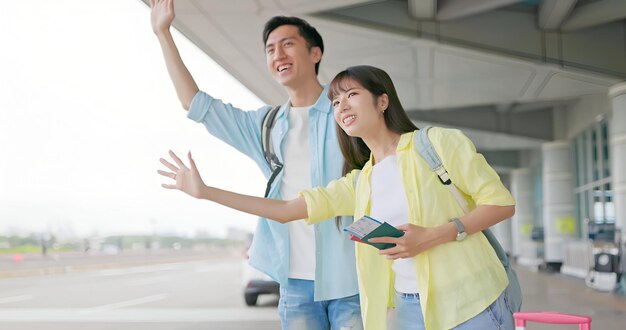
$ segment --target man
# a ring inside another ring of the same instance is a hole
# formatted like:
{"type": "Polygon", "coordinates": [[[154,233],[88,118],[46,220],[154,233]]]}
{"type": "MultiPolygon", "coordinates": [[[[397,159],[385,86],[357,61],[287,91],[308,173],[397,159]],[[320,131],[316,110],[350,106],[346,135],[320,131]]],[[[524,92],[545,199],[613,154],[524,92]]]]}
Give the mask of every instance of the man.
{"type": "MultiPolygon", "coordinates": [[[[263,33],[267,68],[274,79],[285,88],[290,99],[279,108],[271,134],[274,150],[284,166],[276,178],[269,192],[269,197],[287,199],[297,197],[298,191],[315,186],[324,186],[330,181],[341,176],[342,157],[337,140],[332,107],[325,87],[318,82],[317,75],[323,52],[323,41],[318,32],[305,21],[294,17],[274,17],[266,23],[263,33]]],[[[280,283],[279,311],[283,329],[362,329],[354,253],[354,245],[332,220],[308,227],[302,220],[286,225],[260,218],[250,253],[250,264],[280,283]]],[[[151,0],[152,11],[151,15],[152,27],[160,43],[168,71],[180,100],[190,119],[203,124],[210,133],[252,158],[268,178],[272,171],[263,154],[261,139],[261,125],[265,114],[274,107],[266,106],[256,111],[243,111],[199,91],[198,87],[182,61],[170,32],[170,27],[175,15],[172,0],[151,0]]],[[[343,219],[343,227],[349,223],[350,219],[343,219]]]]}

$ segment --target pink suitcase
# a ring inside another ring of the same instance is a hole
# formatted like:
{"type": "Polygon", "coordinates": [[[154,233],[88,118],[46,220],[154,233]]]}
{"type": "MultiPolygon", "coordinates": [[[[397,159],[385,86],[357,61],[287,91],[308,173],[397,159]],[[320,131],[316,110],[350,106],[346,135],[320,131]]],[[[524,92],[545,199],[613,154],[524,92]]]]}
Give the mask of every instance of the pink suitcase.
{"type": "Polygon", "coordinates": [[[515,330],[526,330],[526,322],[534,322],[554,324],[579,324],[579,330],[591,330],[591,317],[572,314],[566,314],[554,312],[516,312],[518,313],[513,313],[515,321],[515,330]]]}

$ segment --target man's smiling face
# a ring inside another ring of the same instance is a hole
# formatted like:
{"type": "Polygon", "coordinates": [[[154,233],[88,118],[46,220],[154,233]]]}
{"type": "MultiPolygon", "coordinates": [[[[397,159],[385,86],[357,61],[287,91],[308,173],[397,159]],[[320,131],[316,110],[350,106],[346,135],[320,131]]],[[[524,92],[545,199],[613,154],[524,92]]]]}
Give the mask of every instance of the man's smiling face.
{"type": "Polygon", "coordinates": [[[295,87],[299,82],[304,81],[310,75],[316,78],[315,68],[315,64],[321,60],[321,51],[317,46],[310,49],[305,39],[300,35],[298,27],[291,25],[282,25],[272,31],[269,35],[267,40],[265,49],[267,66],[272,76],[283,86],[295,87]]]}

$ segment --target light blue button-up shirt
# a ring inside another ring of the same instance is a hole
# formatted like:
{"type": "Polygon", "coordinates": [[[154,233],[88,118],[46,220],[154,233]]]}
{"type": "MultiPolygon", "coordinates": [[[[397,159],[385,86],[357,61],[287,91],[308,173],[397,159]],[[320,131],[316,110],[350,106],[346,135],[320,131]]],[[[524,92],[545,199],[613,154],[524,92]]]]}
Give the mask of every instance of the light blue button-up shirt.
{"type": "MultiPolygon", "coordinates": [[[[211,134],[232,146],[254,160],[268,179],[271,174],[271,170],[263,155],[261,139],[261,128],[263,117],[273,107],[265,106],[255,111],[245,111],[214,98],[200,90],[194,97],[188,113],[189,118],[204,125],[211,134]]],[[[355,259],[354,244],[343,230],[337,228],[334,218],[314,225],[316,247],[315,284],[315,301],[330,300],[354,295],[358,293],[355,259]]],[[[331,102],[327,97],[327,85],[309,112],[308,120],[309,145],[311,164],[311,182],[313,187],[327,185],[330,181],[340,177],[343,159],[337,139],[336,129],[331,102]]],[[[282,285],[287,283],[289,269],[290,251],[288,225],[265,219],[260,217],[256,230],[250,252],[250,265],[267,274],[282,285]]],[[[289,105],[288,100],[280,109],[271,132],[273,145],[278,158],[283,161],[281,145],[289,128],[286,110],[289,105]]],[[[284,171],[280,171],[269,193],[269,198],[281,199],[280,188],[284,171]]],[[[343,218],[341,228],[352,222],[352,218],[343,218]]]]}

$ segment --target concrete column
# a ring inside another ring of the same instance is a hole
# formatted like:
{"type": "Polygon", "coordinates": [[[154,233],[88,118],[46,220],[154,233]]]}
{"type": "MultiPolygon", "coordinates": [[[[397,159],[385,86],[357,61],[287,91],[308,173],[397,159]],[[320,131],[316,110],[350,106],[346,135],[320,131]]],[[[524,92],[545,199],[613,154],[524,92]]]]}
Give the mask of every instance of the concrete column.
{"type": "Polygon", "coordinates": [[[622,230],[622,240],[626,242],[626,82],[622,82],[611,87],[609,91],[609,96],[612,106],[612,117],[610,121],[610,125],[611,167],[613,201],[615,209],[616,226],[622,230]]]}
{"type": "Polygon", "coordinates": [[[535,260],[537,257],[536,243],[531,240],[531,231],[534,223],[533,212],[533,195],[532,176],[529,168],[514,169],[511,173],[511,192],[516,201],[516,211],[514,215],[511,219],[512,245],[512,255],[522,264],[528,263],[527,261],[535,260]]]}
{"type": "Polygon", "coordinates": [[[543,168],[543,209],[544,241],[545,261],[549,264],[562,264],[564,257],[565,243],[576,238],[575,201],[574,191],[573,160],[570,143],[566,141],[555,141],[542,144],[543,168]]]}
{"type": "Polygon", "coordinates": [[[511,255],[512,251],[512,224],[510,218],[502,221],[492,227],[492,231],[500,243],[502,247],[507,254],[511,255]]]}

